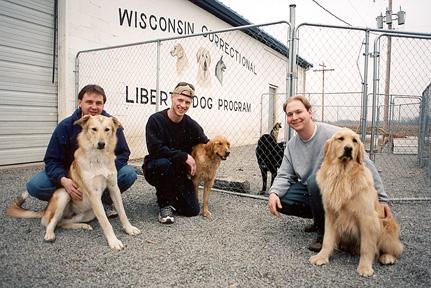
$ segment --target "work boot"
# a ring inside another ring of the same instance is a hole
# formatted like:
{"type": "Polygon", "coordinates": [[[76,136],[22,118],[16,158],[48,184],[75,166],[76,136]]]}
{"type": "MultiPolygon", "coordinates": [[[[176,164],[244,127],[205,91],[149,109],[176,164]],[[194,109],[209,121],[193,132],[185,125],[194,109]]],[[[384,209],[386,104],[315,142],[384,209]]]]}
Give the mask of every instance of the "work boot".
{"type": "Polygon", "coordinates": [[[322,250],[323,237],[320,235],[318,235],[311,243],[308,247],[309,250],[315,252],[320,252],[321,248],[322,250]]]}
{"type": "Polygon", "coordinates": [[[304,232],[309,233],[313,232],[317,232],[317,230],[318,230],[316,225],[314,223],[312,224],[306,225],[304,228],[304,232]]]}
{"type": "Polygon", "coordinates": [[[113,218],[118,217],[118,213],[115,208],[111,203],[111,205],[109,204],[103,203],[104,208],[106,216],[109,218],[113,218]]]}

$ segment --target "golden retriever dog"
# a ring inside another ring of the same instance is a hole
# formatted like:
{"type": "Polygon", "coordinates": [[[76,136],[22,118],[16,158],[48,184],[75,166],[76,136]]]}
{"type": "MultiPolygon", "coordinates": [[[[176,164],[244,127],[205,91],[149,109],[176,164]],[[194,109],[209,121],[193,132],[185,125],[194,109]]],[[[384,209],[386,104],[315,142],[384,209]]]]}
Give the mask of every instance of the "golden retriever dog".
{"type": "Polygon", "coordinates": [[[197,81],[197,85],[204,87],[210,87],[211,85],[211,77],[209,67],[211,63],[211,57],[210,53],[206,48],[202,47],[201,46],[197,52],[196,57],[198,65],[198,71],[196,79],[197,81]]]}
{"type": "Polygon", "coordinates": [[[371,172],[364,164],[364,147],[357,134],[346,127],[337,132],[324,144],[324,161],[316,176],[317,182],[321,190],[323,204],[325,211],[325,228],[322,248],[320,252],[309,260],[312,264],[321,265],[328,263],[334,248],[338,247],[361,255],[357,271],[362,276],[370,276],[374,273],[372,265],[376,256],[382,264],[394,264],[397,258],[399,258],[403,250],[403,246],[399,238],[400,228],[393,217],[387,217],[382,206],[378,200],[378,195],[375,189],[371,172]]]}
{"type": "Polygon", "coordinates": [[[216,172],[222,160],[226,160],[230,153],[230,143],[224,136],[216,136],[206,144],[199,144],[193,147],[192,156],[195,160],[196,164],[196,174],[192,178],[197,199],[199,199],[198,194],[198,187],[201,181],[204,181],[203,204],[201,214],[202,216],[211,218],[211,214],[208,208],[209,197],[210,191],[214,183],[216,175],[216,172]]]}
{"type": "Polygon", "coordinates": [[[170,52],[171,56],[176,57],[176,70],[177,76],[182,76],[189,66],[189,63],[188,58],[185,51],[183,47],[180,43],[176,43],[170,52]]]}
{"type": "Polygon", "coordinates": [[[115,156],[114,152],[117,141],[116,131],[121,125],[116,118],[86,115],[73,123],[82,126],[82,130],[78,136],[79,147],[74,154],[74,160],[71,165],[68,176],[76,183],[83,194],[81,200],[72,199],[64,188],[57,189],[51,197],[45,210],[39,211],[30,211],[21,207],[28,195],[27,190],[15,200],[6,211],[7,215],[19,218],[41,218],[42,225],[46,227],[44,241],[55,241],[54,231],[57,226],[67,229],[83,229],[92,230],[91,226],[85,223],[97,218],[111,249],[120,250],[124,247],[123,243],[116,237],[105,213],[101,199],[103,191],[108,188],[124,230],[130,235],[136,235],[140,233],[139,229],[131,225],[127,217],[124,209],[121,194],[117,182],[117,171],[115,165],[115,156]]]}

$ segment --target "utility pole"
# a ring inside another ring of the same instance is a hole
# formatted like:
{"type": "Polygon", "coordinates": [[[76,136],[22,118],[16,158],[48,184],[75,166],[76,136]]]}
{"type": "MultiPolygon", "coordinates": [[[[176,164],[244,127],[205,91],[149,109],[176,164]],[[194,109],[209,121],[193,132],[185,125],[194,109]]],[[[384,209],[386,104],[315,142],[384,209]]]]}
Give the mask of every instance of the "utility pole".
{"type": "MultiPolygon", "coordinates": [[[[392,40],[391,36],[388,36],[387,48],[386,55],[386,67],[385,76],[384,99],[384,129],[386,133],[388,133],[389,123],[389,109],[390,87],[391,65],[391,56],[392,40]]],[[[398,20],[398,25],[403,25],[405,22],[405,17],[406,13],[400,9],[400,11],[395,14],[392,13],[392,0],[388,0],[388,8],[386,9],[385,16],[381,15],[376,18],[377,22],[377,27],[382,30],[384,21],[388,26],[388,30],[393,30],[393,20],[398,20]],[[394,19],[393,16],[397,16],[394,19]]]]}
{"type": "Polygon", "coordinates": [[[312,71],[317,72],[322,72],[322,90],[321,107],[321,111],[322,109],[321,116],[321,120],[323,123],[324,119],[324,108],[325,104],[324,103],[325,79],[325,72],[329,71],[333,71],[336,69],[326,69],[325,70],[326,66],[323,61],[322,64],[320,64],[318,65],[322,67],[322,69],[316,69],[312,71]]]}
{"type": "MultiPolygon", "coordinates": [[[[387,44],[386,67],[385,78],[384,99],[384,129],[385,133],[389,133],[389,101],[390,87],[391,65],[391,54],[392,40],[391,36],[388,36],[387,44]]],[[[392,15],[392,0],[388,0],[388,7],[387,11],[389,11],[392,15]]],[[[391,23],[387,23],[388,27],[388,31],[393,29],[392,25],[392,21],[389,22],[391,23]]]]}

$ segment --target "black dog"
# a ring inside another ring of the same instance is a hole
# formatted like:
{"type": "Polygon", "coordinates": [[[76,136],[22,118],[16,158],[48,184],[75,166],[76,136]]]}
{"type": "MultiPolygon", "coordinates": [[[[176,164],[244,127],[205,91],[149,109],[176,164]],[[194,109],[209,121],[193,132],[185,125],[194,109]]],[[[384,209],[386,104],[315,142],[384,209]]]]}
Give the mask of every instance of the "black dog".
{"type": "Polygon", "coordinates": [[[285,142],[277,143],[277,139],[279,131],[281,127],[281,123],[276,123],[270,133],[262,135],[258,141],[256,149],[256,155],[259,167],[261,172],[262,178],[262,189],[260,192],[261,195],[265,194],[267,187],[267,172],[271,172],[271,186],[277,174],[277,170],[280,166],[284,155],[285,142]]]}

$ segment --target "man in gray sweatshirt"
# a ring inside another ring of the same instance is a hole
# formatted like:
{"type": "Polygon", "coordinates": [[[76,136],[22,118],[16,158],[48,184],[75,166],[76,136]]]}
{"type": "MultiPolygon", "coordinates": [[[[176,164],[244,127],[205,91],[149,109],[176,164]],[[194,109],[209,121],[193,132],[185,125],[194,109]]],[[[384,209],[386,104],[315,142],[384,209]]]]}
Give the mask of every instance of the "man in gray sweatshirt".
{"type": "MultiPolygon", "coordinates": [[[[297,134],[289,140],[285,149],[282,164],[278,170],[277,175],[269,192],[268,206],[271,213],[277,217],[281,217],[280,213],[306,218],[313,218],[313,225],[307,226],[303,229],[307,232],[317,232],[317,238],[309,245],[308,249],[318,252],[321,249],[324,231],[324,211],[320,191],[315,179],[315,174],[320,167],[323,161],[323,148],[326,141],[340,128],[326,123],[318,123],[313,121],[311,105],[305,96],[295,96],[288,99],[283,106],[283,108],[287,116],[287,123],[297,134]]],[[[365,165],[369,168],[372,173],[375,187],[378,193],[379,200],[384,206],[386,215],[392,218],[392,214],[388,204],[388,196],[385,191],[380,177],[376,168],[371,160],[365,156],[365,165]]]]}

